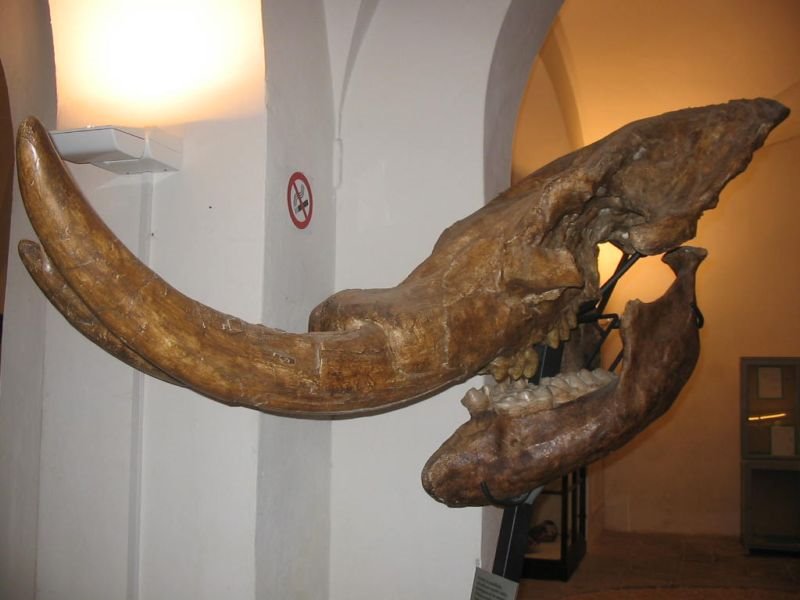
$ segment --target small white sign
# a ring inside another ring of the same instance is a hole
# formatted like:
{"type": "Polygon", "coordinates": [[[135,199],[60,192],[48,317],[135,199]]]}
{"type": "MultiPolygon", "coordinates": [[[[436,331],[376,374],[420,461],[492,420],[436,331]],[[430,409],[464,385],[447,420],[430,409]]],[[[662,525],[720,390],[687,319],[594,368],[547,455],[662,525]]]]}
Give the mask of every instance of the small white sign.
{"type": "Polygon", "coordinates": [[[782,369],[779,367],[758,367],[758,398],[782,398],[783,394],[782,385],[782,369]]]}
{"type": "Polygon", "coordinates": [[[795,428],[792,426],[771,426],[771,454],[775,456],[795,456],[795,428]]]}
{"type": "Polygon", "coordinates": [[[518,583],[476,567],[472,591],[470,600],[515,600],[518,588],[518,583]]]}

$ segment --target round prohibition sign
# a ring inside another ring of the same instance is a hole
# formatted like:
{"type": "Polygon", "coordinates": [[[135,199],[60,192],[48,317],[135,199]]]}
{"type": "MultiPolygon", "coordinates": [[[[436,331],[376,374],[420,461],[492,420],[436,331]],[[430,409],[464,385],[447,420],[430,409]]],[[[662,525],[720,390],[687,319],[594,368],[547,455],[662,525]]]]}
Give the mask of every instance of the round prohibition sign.
{"type": "Polygon", "coordinates": [[[291,175],[287,188],[287,204],[290,218],[294,225],[299,229],[305,229],[310,224],[313,212],[313,197],[311,187],[309,181],[303,173],[298,171],[291,175]]]}

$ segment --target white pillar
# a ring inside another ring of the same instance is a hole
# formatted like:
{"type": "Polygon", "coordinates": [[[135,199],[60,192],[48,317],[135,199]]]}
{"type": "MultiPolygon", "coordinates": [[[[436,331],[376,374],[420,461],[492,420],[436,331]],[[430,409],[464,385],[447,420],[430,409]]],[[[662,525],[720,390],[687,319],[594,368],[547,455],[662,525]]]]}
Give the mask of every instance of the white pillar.
{"type": "MultiPolygon", "coordinates": [[[[341,114],[342,183],[337,192],[337,229],[336,288],[395,286],[429,253],[439,234],[453,222],[483,206],[485,187],[497,191],[503,185],[487,183],[485,173],[504,172],[506,186],[510,176],[510,150],[517,109],[535,50],[542,41],[560,2],[529,3],[528,10],[520,10],[523,3],[499,2],[427,1],[345,3],[347,19],[339,11],[342,3],[331,0],[325,4],[331,19],[343,30],[356,32],[350,45],[333,36],[335,79],[347,83],[341,114]],[[508,12],[532,20],[503,26],[508,12]],[[512,42],[520,42],[521,59],[512,52],[512,42]],[[502,132],[487,141],[492,127],[502,132]]],[[[462,385],[438,396],[386,415],[333,423],[331,597],[335,600],[374,598],[468,598],[473,568],[480,557],[482,511],[478,509],[449,510],[426,496],[420,485],[420,472],[426,460],[468,415],[459,402],[466,388],[462,385]]]]}

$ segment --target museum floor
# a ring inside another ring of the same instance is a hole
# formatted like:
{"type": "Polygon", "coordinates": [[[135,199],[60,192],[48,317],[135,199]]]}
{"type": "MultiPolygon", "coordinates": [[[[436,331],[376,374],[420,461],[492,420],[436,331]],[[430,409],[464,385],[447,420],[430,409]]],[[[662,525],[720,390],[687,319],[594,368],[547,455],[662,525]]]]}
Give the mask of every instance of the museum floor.
{"type": "Polygon", "coordinates": [[[579,600],[675,600],[687,598],[694,600],[781,600],[800,597],[800,556],[791,554],[755,554],[747,556],[736,538],[605,532],[594,544],[569,582],[526,580],[520,586],[518,600],[550,600],[568,598],[579,600]]]}

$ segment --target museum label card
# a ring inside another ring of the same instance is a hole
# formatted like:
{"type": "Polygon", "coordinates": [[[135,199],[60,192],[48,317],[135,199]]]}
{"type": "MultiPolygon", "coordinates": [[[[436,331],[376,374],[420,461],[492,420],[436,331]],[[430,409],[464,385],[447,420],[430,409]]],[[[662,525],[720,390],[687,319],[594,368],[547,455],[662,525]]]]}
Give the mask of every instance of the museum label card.
{"type": "Polygon", "coordinates": [[[773,426],[771,429],[771,454],[775,456],[793,456],[795,453],[795,428],[792,426],[773,426]]]}
{"type": "Polygon", "coordinates": [[[779,367],[759,367],[758,372],[758,398],[780,398],[783,396],[782,385],[782,369],[779,367]]]}
{"type": "Polygon", "coordinates": [[[476,567],[472,591],[470,600],[515,600],[517,593],[518,583],[476,567]]]}

